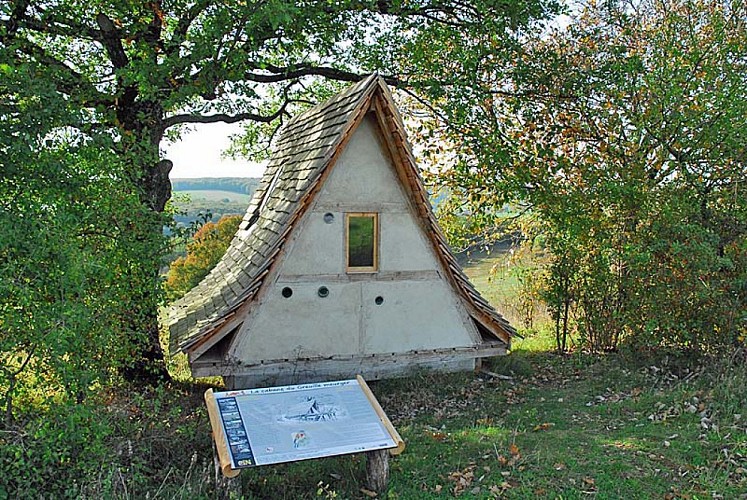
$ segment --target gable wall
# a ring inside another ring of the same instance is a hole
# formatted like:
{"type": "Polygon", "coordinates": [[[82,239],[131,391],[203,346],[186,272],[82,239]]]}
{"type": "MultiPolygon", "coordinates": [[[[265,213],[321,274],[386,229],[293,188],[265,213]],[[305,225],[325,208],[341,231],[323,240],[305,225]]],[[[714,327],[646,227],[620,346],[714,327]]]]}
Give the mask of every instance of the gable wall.
{"type": "Polygon", "coordinates": [[[274,281],[245,322],[233,350],[232,356],[246,362],[343,354],[369,354],[475,345],[479,337],[461,303],[443,277],[438,259],[417,222],[390,160],[379,143],[374,119],[367,117],[353,135],[347,147],[337,161],[312,206],[295,229],[274,281]],[[379,212],[379,272],[375,274],[345,274],[344,212],[379,212]],[[329,296],[322,298],[316,293],[321,285],[329,288],[329,296]],[[294,290],[290,299],[281,295],[284,287],[294,290]],[[326,212],[334,215],[332,224],[324,221],[326,212]],[[383,296],[384,303],[376,306],[375,299],[383,296]]]}

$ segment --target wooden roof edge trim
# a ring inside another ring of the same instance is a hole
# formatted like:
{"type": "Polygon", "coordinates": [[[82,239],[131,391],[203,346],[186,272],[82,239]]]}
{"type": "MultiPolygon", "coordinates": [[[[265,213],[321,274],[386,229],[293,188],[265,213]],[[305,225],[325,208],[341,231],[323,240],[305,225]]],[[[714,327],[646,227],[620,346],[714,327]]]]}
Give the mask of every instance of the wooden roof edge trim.
{"type": "Polygon", "coordinates": [[[382,121],[391,128],[392,138],[397,147],[392,148],[400,152],[402,166],[410,171],[410,175],[405,175],[411,196],[423,220],[429,229],[427,233],[452,285],[467,307],[471,317],[482,324],[486,330],[490,331],[500,340],[510,346],[510,338],[517,333],[506,321],[508,328],[479,308],[469,289],[462,284],[462,280],[468,280],[461,270],[457,273],[452,266],[456,259],[447,244],[444,236],[435,218],[429,201],[425,195],[425,190],[409,143],[404,139],[406,136],[403,123],[388,88],[382,79],[378,79],[377,84],[382,99],[374,101],[374,107],[378,113],[383,114],[382,121]]]}
{"type": "Polygon", "coordinates": [[[509,331],[502,325],[489,315],[470,304],[468,304],[468,312],[473,320],[481,324],[484,328],[490,332],[497,338],[502,341],[508,346],[510,346],[511,341],[514,331],[509,331]]]}
{"type": "Polygon", "coordinates": [[[192,345],[187,353],[191,362],[205,354],[208,351],[234,330],[238,326],[244,323],[236,311],[227,314],[221,324],[214,329],[216,333],[192,345]]]}
{"type": "Polygon", "coordinates": [[[320,168],[320,173],[309,185],[304,196],[297,202],[296,206],[285,225],[284,229],[278,239],[278,244],[268,261],[271,263],[256,280],[259,284],[256,288],[256,292],[236,302],[233,306],[221,313],[227,315],[214,322],[193,337],[195,341],[187,346],[183,342],[178,351],[190,353],[209,340],[216,334],[220,332],[222,327],[230,316],[247,301],[251,301],[260,294],[264,284],[266,275],[273,271],[278,261],[278,257],[286,240],[298,219],[304,215],[312,200],[316,195],[322,183],[322,179],[329,176],[330,166],[336,159],[347,144],[353,132],[360,124],[368,109],[376,87],[370,85],[367,89],[363,89],[357,106],[353,108],[348,124],[339,138],[326,156],[320,168]]]}

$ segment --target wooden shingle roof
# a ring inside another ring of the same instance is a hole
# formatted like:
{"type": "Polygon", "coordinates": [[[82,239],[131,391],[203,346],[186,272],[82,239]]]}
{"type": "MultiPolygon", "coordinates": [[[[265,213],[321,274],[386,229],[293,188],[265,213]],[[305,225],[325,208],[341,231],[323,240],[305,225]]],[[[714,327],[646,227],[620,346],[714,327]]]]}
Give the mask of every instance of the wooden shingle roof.
{"type": "Polygon", "coordinates": [[[310,205],[320,186],[320,179],[340,153],[349,137],[368,111],[373,110],[397,165],[399,175],[418,212],[422,226],[429,235],[451,282],[484,336],[500,339],[508,345],[515,330],[474,288],[457,263],[436,221],[405,135],[403,124],[386,85],[380,77],[372,75],[329,100],[294,117],[284,128],[277,142],[274,153],[236,234],[223,258],[200,283],[172,305],[168,312],[171,352],[188,351],[207,340],[235,315],[238,309],[256,296],[296,222],[310,205]]]}

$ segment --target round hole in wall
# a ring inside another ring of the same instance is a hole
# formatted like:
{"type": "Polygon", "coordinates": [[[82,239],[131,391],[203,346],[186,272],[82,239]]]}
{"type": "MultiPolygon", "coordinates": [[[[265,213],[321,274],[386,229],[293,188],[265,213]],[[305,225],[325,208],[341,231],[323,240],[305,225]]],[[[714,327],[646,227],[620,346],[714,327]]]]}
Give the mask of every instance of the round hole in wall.
{"type": "Polygon", "coordinates": [[[334,221],[334,214],[328,212],[324,214],[323,219],[325,223],[330,224],[334,221]]]}
{"type": "Polygon", "coordinates": [[[375,304],[378,305],[382,305],[384,301],[383,297],[381,296],[377,296],[375,299],[375,304]]]}
{"type": "Polygon", "coordinates": [[[322,298],[324,298],[328,296],[329,294],[329,289],[325,286],[321,286],[318,290],[318,296],[322,298]]]}
{"type": "Polygon", "coordinates": [[[282,296],[286,298],[290,298],[292,296],[293,292],[293,290],[289,287],[284,287],[281,292],[282,296]]]}

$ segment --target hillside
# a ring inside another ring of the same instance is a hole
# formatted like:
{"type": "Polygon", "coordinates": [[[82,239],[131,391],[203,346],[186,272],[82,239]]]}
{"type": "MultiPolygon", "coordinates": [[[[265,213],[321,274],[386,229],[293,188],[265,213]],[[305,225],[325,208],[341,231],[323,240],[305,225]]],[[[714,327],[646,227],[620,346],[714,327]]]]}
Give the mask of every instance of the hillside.
{"type": "Polygon", "coordinates": [[[243,178],[227,177],[225,178],[204,178],[172,179],[172,199],[180,213],[174,217],[178,225],[187,225],[200,218],[200,214],[212,214],[212,220],[217,222],[223,215],[236,214],[243,214],[260,180],[259,178],[243,178]]]}

